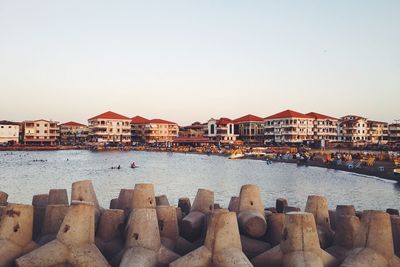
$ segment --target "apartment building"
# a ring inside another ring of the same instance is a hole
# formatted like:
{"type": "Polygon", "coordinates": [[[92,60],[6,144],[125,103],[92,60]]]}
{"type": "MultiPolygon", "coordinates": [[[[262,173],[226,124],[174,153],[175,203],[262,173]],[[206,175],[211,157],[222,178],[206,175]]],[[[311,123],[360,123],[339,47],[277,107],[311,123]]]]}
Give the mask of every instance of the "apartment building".
{"type": "Polygon", "coordinates": [[[133,144],[142,144],[146,143],[146,130],[148,127],[149,122],[150,124],[150,120],[140,116],[136,116],[131,119],[131,139],[133,144]]]}
{"type": "Polygon", "coordinates": [[[207,133],[207,124],[198,122],[195,122],[191,124],[191,125],[179,127],[179,137],[186,138],[203,138],[207,133]]]}
{"type": "Polygon", "coordinates": [[[235,133],[238,134],[238,139],[243,141],[247,145],[252,145],[254,146],[263,145],[265,136],[264,135],[264,125],[263,118],[250,114],[249,114],[233,120],[234,128],[235,133]]]}
{"type": "Polygon", "coordinates": [[[313,140],[314,134],[313,127],[314,129],[314,117],[309,115],[304,114],[291,110],[286,110],[264,118],[265,136],[265,143],[280,143],[297,144],[301,143],[305,141],[313,140]]]}
{"type": "Polygon", "coordinates": [[[210,140],[224,144],[233,144],[236,140],[239,134],[235,134],[234,128],[234,124],[232,120],[228,118],[223,118],[217,119],[211,118],[207,123],[207,136],[210,140]]]}
{"type": "Polygon", "coordinates": [[[325,142],[336,141],[337,141],[338,137],[338,119],[333,117],[322,114],[321,114],[314,112],[311,112],[304,114],[313,118],[313,125],[312,129],[313,133],[312,139],[315,141],[320,141],[324,140],[325,142]]]}
{"type": "Polygon", "coordinates": [[[88,119],[89,127],[89,137],[90,141],[98,144],[117,145],[127,145],[131,143],[131,127],[130,125],[131,119],[125,116],[116,113],[111,111],[106,112],[88,119]]]}
{"type": "Polygon", "coordinates": [[[25,121],[22,124],[23,144],[32,145],[55,145],[58,143],[58,139],[60,135],[59,130],[58,122],[54,121],[39,119],[41,120],[37,120],[25,121]]]}
{"type": "Polygon", "coordinates": [[[368,133],[367,137],[368,143],[375,144],[387,144],[389,135],[388,130],[388,123],[379,121],[368,120],[367,123],[368,130],[367,134],[368,133]]]}
{"type": "Polygon", "coordinates": [[[388,126],[389,136],[388,140],[389,139],[392,142],[400,142],[400,123],[393,123],[388,126]]]}
{"type": "Polygon", "coordinates": [[[4,121],[0,121],[0,144],[15,144],[19,142],[19,132],[20,128],[19,123],[8,121],[2,120],[4,121]]]}
{"type": "Polygon", "coordinates": [[[177,123],[161,119],[153,119],[149,120],[140,116],[136,116],[131,119],[131,127],[132,141],[136,143],[147,143],[154,144],[169,145],[173,142],[174,138],[178,137],[179,132],[179,128],[177,123]]]}
{"type": "Polygon", "coordinates": [[[355,115],[347,115],[340,118],[338,125],[338,141],[351,143],[354,144],[365,144],[368,140],[368,129],[367,118],[355,115]]]}
{"type": "Polygon", "coordinates": [[[80,123],[70,121],[62,124],[60,124],[60,143],[64,145],[80,145],[85,144],[88,139],[89,134],[89,130],[88,126],[80,123]]]}

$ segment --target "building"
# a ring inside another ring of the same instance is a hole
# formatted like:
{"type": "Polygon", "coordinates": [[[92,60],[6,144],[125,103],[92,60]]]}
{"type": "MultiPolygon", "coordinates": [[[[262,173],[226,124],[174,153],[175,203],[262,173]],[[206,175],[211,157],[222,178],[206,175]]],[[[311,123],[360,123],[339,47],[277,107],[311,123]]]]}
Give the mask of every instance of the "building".
{"type": "Polygon", "coordinates": [[[132,141],[135,143],[158,144],[168,146],[170,146],[175,138],[178,137],[179,129],[177,123],[161,119],[153,119],[149,120],[140,116],[136,116],[131,119],[131,127],[132,141]]]}
{"type": "Polygon", "coordinates": [[[2,120],[4,121],[0,121],[0,144],[15,144],[19,142],[19,132],[20,128],[19,123],[8,121],[2,120]]]}
{"type": "Polygon", "coordinates": [[[389,141],[394,142],[400,142],[400,123],[393,123],[388,126],[389,136],[389,141]]]}
{"type": "Polygon", "coordinates": [[[113,146],[120,145],[127,145],[131,143],[131,128],[130,123],[131,119],[125,116],[115,113],[111,111],[106,112],[88,119],[89,127],[89,137],[90,141],[99,144],[105,144],[113,146]]]}
{"type": "Polygon", "coordinates": [[[25,121],[22,124],[23,144],[32,145],[55,145],[58,143],[58,139],[60,135],[59,130],[58,122],[54,121],[39,119],[41,120],[25,121]]]}
{"type": "Polygon", "coordinates": [[[368,139],[368,128],[367,119],[363,117],[355,115],[347,115],[339,119],[338,128],[338,141],[348,143],[355,145],[361,145],[367,143],[368,139]]]}
{"type": "Polygon", "coordinates": [[[146,130],[148,127],[149,122],[150,124],[150,120],[140,116],[136,116],[131,119],[131,139],[133,144],[142,144],[146,143],[146,130]]]}
{"type": "Polygon", "coordinates": [[[368,120],[367,122],[368,132],[367,137],[368,143],[373,144],[377,144],[381,145],[382,144],[387,144],[389,135],[388,130],[388,123],[379,121],[368,120]]]}
{"type": "Polygon", "coordinates": [[[60,125],[60,143],[64,145],[81,145],[86,143],[88,139],[89,133],[89,129],[87,125],[82,124],[70,121],[71,122],[64,123],[60,125]]]}
{"type": "Polygon", "coordinates": [[[310,116],[314,119],[313,122],[313,126],[312,130],[313,132],[313,136],[312,138],[314,142],[320,142],[318,143],[337,141],[338,137],[338,119],[333,117],[321,114],[315,112],[311,112],[304,115],[310,116]]]}
{"type": "Polygon", "coordinates": [[[232,120],[227,118],[221,118],[217,120],[212,118],[208,121],[207,126],[207,137],[211,140],[219,143],[226,144],[231,144],[235,143],[236,140],[238,136],[239,135],[235,134],[234,128],[234,124],[232,120]]]}
{"type": "Polygon", "coordinates": [[[198,122],[195,122],[190,125],[181,127],[179,127],[179,137],[184,138],[204,138],[207,134],[207,124],[198,122]]]}
{"type": "Polygon", "coordinates": [[[314,117],[309,115],[304,114],[291,110],[286,110],[264,118],[265,136],[265,143],[278,143],[295,144],[299,144],[304,142],[313,140],[314,134],[313,127],[314,129],[314,117]]]}
{"type": "Polygon", "coordinates": [[[264,144],[264,125],[263,118],[253,115],[249,114],[233,120],[235,133],[238,134],[238,139],[243,141],[247,145],[252,145],[256,146],[264,144]]]}

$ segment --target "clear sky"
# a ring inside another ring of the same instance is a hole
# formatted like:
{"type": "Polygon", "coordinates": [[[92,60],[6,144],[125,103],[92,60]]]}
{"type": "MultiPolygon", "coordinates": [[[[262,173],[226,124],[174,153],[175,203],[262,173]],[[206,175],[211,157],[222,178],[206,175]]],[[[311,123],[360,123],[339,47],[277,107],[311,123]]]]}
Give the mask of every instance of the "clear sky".
{"type": "Polygon", "coordinates": [[[400,1],[341,0],[337,1],[244,1],[240,0],[180,1],[104,1],[58,0],[38,1],[0,0],[0,119],[19,120],[44,118],[65,121],[85,122],[88,118],[109,110],[129,116],[140,115],[150,118],[163,118],[183,124],[222,116],[234,118],[250,113],[264,117],[288,108],[303,112],[314,111],[333,116],[356,114],[379,120],[393,121],[400,118],[400,1]]]}

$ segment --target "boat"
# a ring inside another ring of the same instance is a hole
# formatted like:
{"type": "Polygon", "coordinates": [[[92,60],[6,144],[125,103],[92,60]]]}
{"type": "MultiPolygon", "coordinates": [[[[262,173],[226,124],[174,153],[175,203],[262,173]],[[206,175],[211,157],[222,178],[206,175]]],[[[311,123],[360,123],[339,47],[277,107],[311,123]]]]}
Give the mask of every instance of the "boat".
{"type": "Polygon", "coordinates": [[[241,150],[237,150],[235,151],[227,158],[232,159],[239,159],[245,157],[245,156],[242,152],[241,150]]]}
{"type": "Polygon", "coordinates": [[[395,176],[400,177],[400,168],[396,168],[398,169],[394,169],[393,172],[395,176]]]}

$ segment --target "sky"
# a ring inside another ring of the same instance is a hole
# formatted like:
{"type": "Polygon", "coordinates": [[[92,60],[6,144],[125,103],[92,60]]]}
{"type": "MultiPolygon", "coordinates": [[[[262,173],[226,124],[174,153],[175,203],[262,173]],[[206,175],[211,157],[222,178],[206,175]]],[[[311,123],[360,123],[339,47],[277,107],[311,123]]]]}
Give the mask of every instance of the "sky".
{"type": "Polygon", "coordinates": [[[227,117],[233,119],[250,113],[261,117],[265,117],[286,109],[292,109],[303,113],[313,111],[337,117],[349,114],[361,115],[371,119],[392,122],[400,117],[400,1],[392,0],[284,1],[195,0],[169,1],[118,1],[0,0],[0,119],[20,121],[39,118],[86,123],[88,118],[109,110],[131,117],[139,115],[149,118],[161,118],[171,120],[183,125],[196,121],[204,122],[211,118],[227,117]]]}

